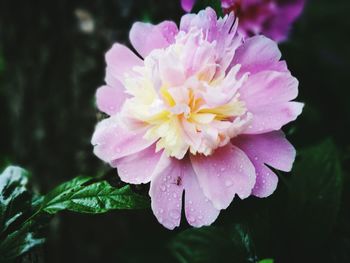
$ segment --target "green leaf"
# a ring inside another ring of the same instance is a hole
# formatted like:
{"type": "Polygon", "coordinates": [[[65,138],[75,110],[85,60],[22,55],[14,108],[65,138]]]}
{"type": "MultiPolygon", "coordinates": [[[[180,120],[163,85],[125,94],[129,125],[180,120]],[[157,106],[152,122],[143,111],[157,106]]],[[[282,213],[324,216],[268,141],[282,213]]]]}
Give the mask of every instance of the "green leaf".
{"type": "Polygon", "coordinates": [[[201,1],[196,1],[196,2],[192,10],[192,12],[196,13],[200,11],[201,10],[205,9],[207,7],[211,7],[215,10],[216,14],[220,17],[223,17],[223,13],[221,5],[221,0],[199,0],[201,1]]]}
{"type": "Polygon", "coordinates": [[[256,257],[254,253],[254,247],[249,234],[246,228],[239,224],[235,224],[227,229],[212,226],[186,230],[175,237],[170,244],[170,248],[172,253],[180,263],[186,263],[227,262],[228,257],[236,262],[256,262],[256,257]]]}
{"type": "Polygon", "coordinates": [[[37,237],[36,231],[38,230],[38,226],[32,221],[25,221],[24,217],[27,214],[31,214],[33,210],[32,204],[31,204],[33,197],[28,188],[28,172],[20,167],[11,166],[6,168],[0,176],[0,256],[0,261],[5,262],[11,260],[20,256],[37,246],[43,243],[44,239],[37,237]]]}
{"type": "Polygon", "coordinates": [[[121,188],[115,188],[113,187],[105,181],[97,182],[93,182],[91,177],[78,177],[57,187],[53,191],[46,195],[41,206],[41,210],[50,214],[54,214],[63,210],[68,210],[83,213],[104,213],[111,210],[118,209],[140,209],[149,207],[149,200],[142,196],[134,193],[130,188],[130,186],[125,186],[121,188]]]}
{"type": "Polygon", "coordinates": [[[10,166],[4,170],[0,177],[0,232],[5,231],[10,224],[23,213],[16,205],[20,205],[22,201],[21,199],[27,199],[23,201],[27,201],[28,201],[27,190],[28,178],[28,174],[25,170],[18,167],[10,166]]]}
{"type": "Polygon", "coordinates": [[[274,263],[274,260],[272,259],[264,259],[262,260],[261,260],[257,263],[274,263]]]}
{"type": "Polygon", "coordinates": [[[36,227],[34,221],[29,221],[23,225],[20,229],[16,230],[8,235],[1,243],[0,248],[0,259],[4,261],[8,261],[16,258],[28,252],[35,247],[40,245],[45,242],[45,238],[37,238],[35,233],[33,231],[36,227]]]}
{"type": "Polygon", "coordinates": [[[291,177],[287,180],[287,184],[289,192],[289,202],[286,217],[286,223],[291,232],[290,235],[296,240],[300,240],[300,244],[306,247],[316,246],[326,240],[330,233],[335,223],[338,213],[341,200],[343,181],[343,175],[338,152],[334,143],[330,140],[326,140],[320,144],[301,151],[294,166],[291,177]]]}

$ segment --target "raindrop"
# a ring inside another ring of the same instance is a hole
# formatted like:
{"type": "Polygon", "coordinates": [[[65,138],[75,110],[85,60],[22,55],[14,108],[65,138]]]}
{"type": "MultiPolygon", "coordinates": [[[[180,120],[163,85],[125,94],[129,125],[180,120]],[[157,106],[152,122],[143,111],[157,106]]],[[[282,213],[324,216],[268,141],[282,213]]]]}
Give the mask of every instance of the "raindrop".
{"type": "Polygon", "coordinates": [[[225,186],[229,187],[233,185],[231,184],[233,184],[231,180],[226,180],[225,182],[225,186]]]}
{"type": "Polygon", "coordinates": [[[191,216],[190,216],[187,218],[190,223],[194,223],[195,222],[195,218],[191,216]]]}
{"type": "Polygon", "coordinates": [[[174,219],[179,219],[180,215],[179,211],[175,210],[171,210],[170,213],[170,217],[174,219]]]}
{"type": "Polygon", "coordinates": [[[163,183],[160,187],[161,191],[165,192],[166,190],[165,184],[164,186],[163,183]]]}

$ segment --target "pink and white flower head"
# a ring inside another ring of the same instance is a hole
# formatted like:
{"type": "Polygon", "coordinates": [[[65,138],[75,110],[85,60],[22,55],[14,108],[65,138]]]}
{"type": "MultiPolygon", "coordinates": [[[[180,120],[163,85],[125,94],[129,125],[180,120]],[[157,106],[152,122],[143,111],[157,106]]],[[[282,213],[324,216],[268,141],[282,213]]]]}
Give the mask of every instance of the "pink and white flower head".
{"type": "Polygon", "coordinates": [[[237,25],[233,13],[218,19],[211,7],[196,14],[188,14],[182,17],[180,27],[169,21],[154,25],[138,22],[133,25],[129,39],[143,60],[125,46],[116,43],[107,53],[106,85],[97,90],[97,107],[110,116],[98,124],[92,139],[95,154],[113,167],[117,167],[120,178],[125,182],[133,184],[151,183],[150,190],[152,209],[159,222],[169,229],[179,226],[183,205],[188,224],[197,227],[211,224],[217,217],[220,211],[228,207],[236,195],[241,199],[251,196],[266,197],[272,194],[276,188],[278,179],[276,175],[268,166],[284,171],[290,171],[295,157],[295,151],[280,129],[286,124],[296,119],[304,104],[292,101],[298,94],[298,82],[290,73],[284,61],[280,61],[281,54],[275,42],[263,36],[258,36],[243,40],[237,33],[237,25]]]}
{"type": "MultiPolygon", "coordinates": [[[[221,0],[222,6],[224,13],[229,13],[233,11],[239,19],[239,26],[238,31],[245,36],[250,36],[262,34],[278,42],[286,40],[291,25],[300,15],[304,7],[305,0],[221,0]]],[[[188,12],[192,9],[195,2],[195,0],[182,0],[181,3],[184,10],[188,12]]]]}

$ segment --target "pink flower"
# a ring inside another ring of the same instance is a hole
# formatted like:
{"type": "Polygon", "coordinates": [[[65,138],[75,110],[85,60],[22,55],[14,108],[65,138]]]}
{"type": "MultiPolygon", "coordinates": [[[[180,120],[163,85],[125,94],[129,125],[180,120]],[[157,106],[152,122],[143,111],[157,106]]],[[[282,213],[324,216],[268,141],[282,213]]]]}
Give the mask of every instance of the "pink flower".
{"type": "MultiPolygon", "coordinates": [[[[304,7],[305,0],[222,0],[222,7],[225,14],[229,13],[233,11],[239,19],[239,32],[245,36],[250,36],[262,34],[278,42],[284,41],[287,38],[290,26],[300,15],[304,7]]],[[[182,0],[181,3],[184,10],[190,12],[196,0],[182,0]]]]}
{"type": "Polygon", "coordinates": [[[295,157],[295,151],[280,129],[286,124],[296,119],[304,104],[292,101],[298,94],[298,82],[290,73],[285,62],[280,60],[281,54],[275,42],[263,36],[257,36],[244,40],[236,33],[237,25],[233,14],[217,19],[214,9],[208,8],[198,14],[188,14],[182,17],[179,29],[173,22],[168,21],[155,25],[137,22],[133,26],[130,33],[131,42],[143,60],[122,44],[115,44],[107,53],[106,85],[97,90],[97,107],[110,116],[98,124],[92,139],[95,154],[104,161],[117,168],[120,178],[125,182],[133,184],[151,183],[149,192],[152,202],[152,209],[159,222],[169,229],[180,225],[183,197],[185,214],[190,225],[197,227],[211,224],[217,217],[220,211],[228,207],[236,195],[242,199],[251,196],[266,197],[272,194],[276,188],[278,179],[276,175],[267,165],[282,171],[290,171],[295,157]]]}

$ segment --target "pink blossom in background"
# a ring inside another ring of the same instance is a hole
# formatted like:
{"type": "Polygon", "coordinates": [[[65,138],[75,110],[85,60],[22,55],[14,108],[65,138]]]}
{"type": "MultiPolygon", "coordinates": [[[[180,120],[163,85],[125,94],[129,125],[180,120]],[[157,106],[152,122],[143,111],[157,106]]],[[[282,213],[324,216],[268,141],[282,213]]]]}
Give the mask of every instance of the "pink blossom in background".
{"type": "MultiPolygon", "coordinates": [[[[239,32],[245,36],[264,35],[278,42],[286,40],[290,28],[292,24],[299,16],[303,10],[305,0],[222,0],[222,6],[224,13],[228,14],[233,11],[239,19],[239,32]]],[[[181,3],[184,10],[190,12],[196,0],[182,0],[181,3]]]]}
{"type": "Polygon", "coordinates": [[[119,176],[124,182],[134,184],[151,183],[149,192],[153,212],[160,223],[170,230],[180,225],[182,206],[188,223],[195,227],[212,224],[218,216],[221,209],[226,209],[237,195],[241,200],[251,196],[266,197],[272,194],[277,186],[278,177],[268,166],[284,171],[290,171],[295,157],[295,149],[286,139],[280,127],[296,119],[302,110],[303,103],[293,102],[298,92],[298,82],[290,73],[285,62],[280,60],[281,54],[275,42],[263,36],[256,36],[244,40],[237,32],[237,21],[232,13],[218,19],[213,9],[209,8],[196,14],[183,15],[179,28],[171,20],[155,25],[138,22],[134,24],[130,32],[131,43],[142,58],[136,55],[124,45],[116,44],[106,53],[106,85],[97,89],[97,107],[110,116],[97,125],[92,140],[95,155],[117,169],[119,176]]]}

